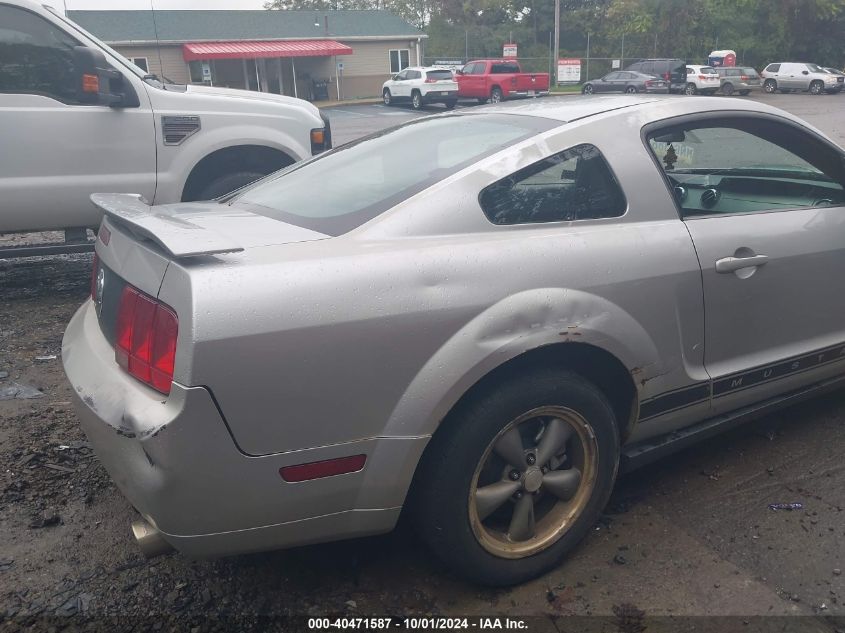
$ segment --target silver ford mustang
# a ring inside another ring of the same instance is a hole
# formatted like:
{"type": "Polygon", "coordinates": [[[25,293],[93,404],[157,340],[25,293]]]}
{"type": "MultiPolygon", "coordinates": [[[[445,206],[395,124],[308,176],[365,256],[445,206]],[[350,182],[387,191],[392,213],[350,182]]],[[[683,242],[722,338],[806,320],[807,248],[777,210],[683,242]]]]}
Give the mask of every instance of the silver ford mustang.
{"type": "Polygon", "coordinates": [[[412,514],[425,542],[462,575],[493,586],[520,582],[553,568],[599,517],[620,468],[629,469],[761,413],[842,383],[845,364],[845,299],[839,276],[845,267],[845,164],[841,148],[791,115],[759,103],[709,98],[594,97],[515,104],[419,119],[288,168],[221,201],[149,208],[137,195],[96,195],[92,200],[104,210],[90,297],[65,330],[63,359],[83,428],[112,477],[143,518],[132,526],[147,554],[172,547],[192,556],[211,556],[286,547],[390,531],[403,510],[412,514]]]}

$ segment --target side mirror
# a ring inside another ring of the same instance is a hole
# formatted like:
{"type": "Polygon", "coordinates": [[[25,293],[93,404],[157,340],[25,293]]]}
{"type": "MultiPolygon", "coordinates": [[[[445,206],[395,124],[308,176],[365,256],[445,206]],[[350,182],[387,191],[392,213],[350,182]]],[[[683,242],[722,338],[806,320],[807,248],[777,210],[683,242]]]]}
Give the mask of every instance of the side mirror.
{"type": "Polygon", "coordinates": [[[140,103],[137,95],[131,85],[120,72],[110,67],[103,53],[97,49],[76,45],[73,49],[74,69],[79,102],[83,103],[101,105],[117,108],[128,107],[138,107],[140,103]]]}

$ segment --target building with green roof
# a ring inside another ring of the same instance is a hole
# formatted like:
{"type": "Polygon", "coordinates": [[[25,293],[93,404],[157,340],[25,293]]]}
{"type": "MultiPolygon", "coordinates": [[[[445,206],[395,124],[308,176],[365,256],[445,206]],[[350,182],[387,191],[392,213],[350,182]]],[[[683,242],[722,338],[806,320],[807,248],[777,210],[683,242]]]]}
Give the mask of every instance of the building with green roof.
{"type": "Polygon", "coordinates": [[[85,11],[68,11],[69,18],[147,71],[177,83],[195,83],[276,93],[312,99],[360,98],[379,95],[383,81],[406,66],[420,63],[425,35],[400,17],[383,10],[283,11],[249,10],[128,10],[85,11]]]}

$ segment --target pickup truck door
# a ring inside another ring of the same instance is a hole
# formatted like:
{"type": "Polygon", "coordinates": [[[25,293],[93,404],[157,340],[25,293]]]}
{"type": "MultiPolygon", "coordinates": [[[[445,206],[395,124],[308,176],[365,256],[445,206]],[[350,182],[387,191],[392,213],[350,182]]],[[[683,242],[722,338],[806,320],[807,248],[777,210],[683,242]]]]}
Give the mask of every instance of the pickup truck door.
{"type": "Polygon", "coordinates": [[[72,48],[81,44],[57,24],[32,11],[0,3],[0,131],[0,231],[39,230],[98,226],[101,214],[88,199],[93,192],[136,192],[153,201],[156,185],[156,147],[153,114],[144,83],[126,68],[117,67],[132,85],[140,101],[140,107],[122,108],[80,104],[76,99],[72,48]]]}
{"type": "Polygon", "coordinates": [[[796,125],[761,116],[743,116],[738,118],[690,121],[649,135],[649,141],[675,191],[683,218],[692,238],[701,264],[705,309],[705,366],[713,381],[713,412],[731,411],[829,378],[842,372],[845,361],[845,301],[840,274],[845,268],[845,173],[841,150],[796,125]]]}
{"type": "Polygon", "coordinates": [[[475,62],[464,67],[464,72],[460,86],[460,96],[473,97],[478,98],[487,96],[486,89],[486,78],[484,74],[486,65],[486,62],[475,62]]]}

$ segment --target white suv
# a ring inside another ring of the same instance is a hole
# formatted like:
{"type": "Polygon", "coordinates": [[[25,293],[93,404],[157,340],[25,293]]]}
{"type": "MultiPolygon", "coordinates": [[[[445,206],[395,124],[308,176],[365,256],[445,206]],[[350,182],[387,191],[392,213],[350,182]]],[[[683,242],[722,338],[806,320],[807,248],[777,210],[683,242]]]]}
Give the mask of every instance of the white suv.
{"type": "Polygon", "coordinates": [[[444,103],[448,109],[454,108],[458,98],[458,85],[450,69],[439,67],[408,67],[384,83],[382,92],[384,104],[389,106],[403,101],[410,102],[414,110],[420,110],[428,103],[444,103]]]}
{"type": "Polygon", "coordinates": [[[771,94],[777,91],[789,92],[794,90],[808,92],[812,94],[833,93],[840,92],[845,86],[844,77],[830,74],[816,64],[808,63],[773,63],[768,65],[762,73],[764,91],[771,94]]]}
{"type": "Polygon", "coordinates": [[[685,95],[694,95],[698,93],[708,95],[712,95],[720,89],[721,85],[721,80],[716,70],[709,66],[691,65],[686,67],[687,77],[687,83],[684,90],[685,95]]]}

